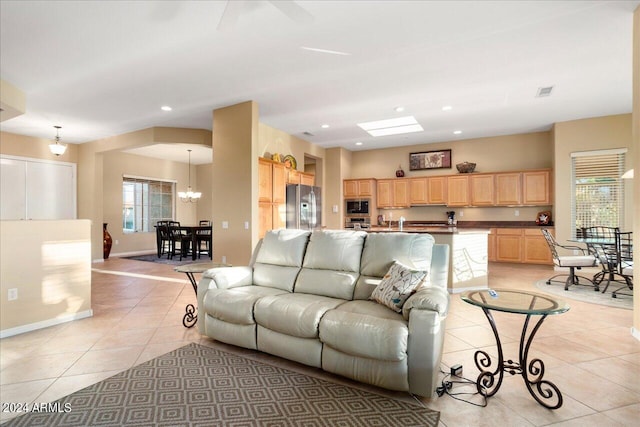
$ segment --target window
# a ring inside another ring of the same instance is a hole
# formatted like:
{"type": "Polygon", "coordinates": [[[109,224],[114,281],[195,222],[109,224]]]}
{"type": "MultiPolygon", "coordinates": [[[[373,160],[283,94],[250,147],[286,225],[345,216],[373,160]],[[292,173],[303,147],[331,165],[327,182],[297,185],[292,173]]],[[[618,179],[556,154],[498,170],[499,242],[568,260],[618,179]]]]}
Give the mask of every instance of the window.
{"type": "Polygon", "coordinates": [[[623,226],[624,218],[624,180],[620,178],[624,172],[626,149],[572,153],[572,181],[573,185],[572,200],[572,223],[574,227],[572,234],[574,238],[579,234],[579,230],[584,227],[598,226],[619,227],[623,226]]]}
{"type": "Polygon", "coordinates": [[[127,233],[138,232],[147,232],[154,231],[153,226],[160,220],[172,220],[174,216],[175,182],[124,176],[123,181],[123,232],[127,233]]]}

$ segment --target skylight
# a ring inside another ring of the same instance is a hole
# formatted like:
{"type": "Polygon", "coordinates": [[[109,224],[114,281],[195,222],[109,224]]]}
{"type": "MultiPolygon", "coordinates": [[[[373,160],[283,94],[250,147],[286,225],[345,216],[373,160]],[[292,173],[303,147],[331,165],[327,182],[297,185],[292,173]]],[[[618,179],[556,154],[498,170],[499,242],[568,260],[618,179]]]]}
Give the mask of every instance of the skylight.
{"type": "Polygon", "coordinates": [[[413,116],[407,116],[396,118],[376,121],[361,123],[357,125],[371,135],[375,137],[401,134],[424,131],[422,127],[413,116]]]}

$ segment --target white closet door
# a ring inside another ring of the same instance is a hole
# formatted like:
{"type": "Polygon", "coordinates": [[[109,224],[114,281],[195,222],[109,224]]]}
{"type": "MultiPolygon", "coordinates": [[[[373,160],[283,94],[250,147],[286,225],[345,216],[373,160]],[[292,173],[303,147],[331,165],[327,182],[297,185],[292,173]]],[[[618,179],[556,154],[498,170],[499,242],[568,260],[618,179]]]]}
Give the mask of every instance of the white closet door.
{"type": "Polygon", "coordinates": [[[26,202],[25,198],[26,182],[26,164],[23,160],[19,160],[7,158],[0,158],[0,192],[1,196],[0,207],[0,219],[5,220],[22,220],[26,219],[26,202]]]}
{"type": "Polygon", "coordinates": [[[76,219],[75,191],[73,169],[71,165],[63,164],[36,162],[27,162],[26,202],[28,219],[37,220],[45,220],[76,219]]]}

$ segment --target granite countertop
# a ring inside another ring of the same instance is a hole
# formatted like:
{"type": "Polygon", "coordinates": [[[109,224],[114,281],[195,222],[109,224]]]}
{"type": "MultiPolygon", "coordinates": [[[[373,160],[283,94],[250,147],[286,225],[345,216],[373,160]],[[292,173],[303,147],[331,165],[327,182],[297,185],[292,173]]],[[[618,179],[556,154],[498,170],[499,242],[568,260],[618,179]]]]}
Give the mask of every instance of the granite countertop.
{"type": "MultiPolygon", "coordinates": [[[[465,229],[479,229],[502,228],[530,228],[553,227],[553,224],[542,226],[536,224],[535,221],[458,221],[455,227],[450,228],[465,229]]],[[[440,229],[449,227],[446,221],[404,221],[404,230],[417,227],[421,229],[425,227],[440,229]]],[[[376,231],[383,228],[389,228],[387,224],[381,226],[372,224],[372,229],[376,229],[376,231]]],[[[399,225],[398,221],[391,221],[392,229],[398,229],[399,225]]]]}
{"type": "MultiPolygon", "coordinates": [[[[488,234],[490,230],[487,228],[460,227],[444,225],[437,225],[433,226],[427,225],[422,226],[410,225],[405,225],[402,230],[402,232],[413,233],[444,234],[488,234]]],[[[390,229],[389,226],[374,226],[364,231],[377,232],[400,232],[400,228],[394,223],[390,229]]]]}

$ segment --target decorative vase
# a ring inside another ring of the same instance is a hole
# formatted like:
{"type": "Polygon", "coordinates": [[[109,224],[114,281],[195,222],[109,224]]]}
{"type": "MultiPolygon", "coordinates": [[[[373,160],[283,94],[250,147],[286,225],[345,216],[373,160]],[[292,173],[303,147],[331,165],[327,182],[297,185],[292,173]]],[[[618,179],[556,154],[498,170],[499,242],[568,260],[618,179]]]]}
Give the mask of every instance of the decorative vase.
{"type": "Polygon", "coordinates": [[[112,238],[110,234],[107,230],[107,223],[103,223],[103,257],[104,259],[108,259],[112,246],[112,238]]]}
{"type": "Polygon", "coordinates": [[[404,171],[402,169],[400,164],[397,171],[396,169],[396,177],[404,177],[405,175],[404,171]]]}

